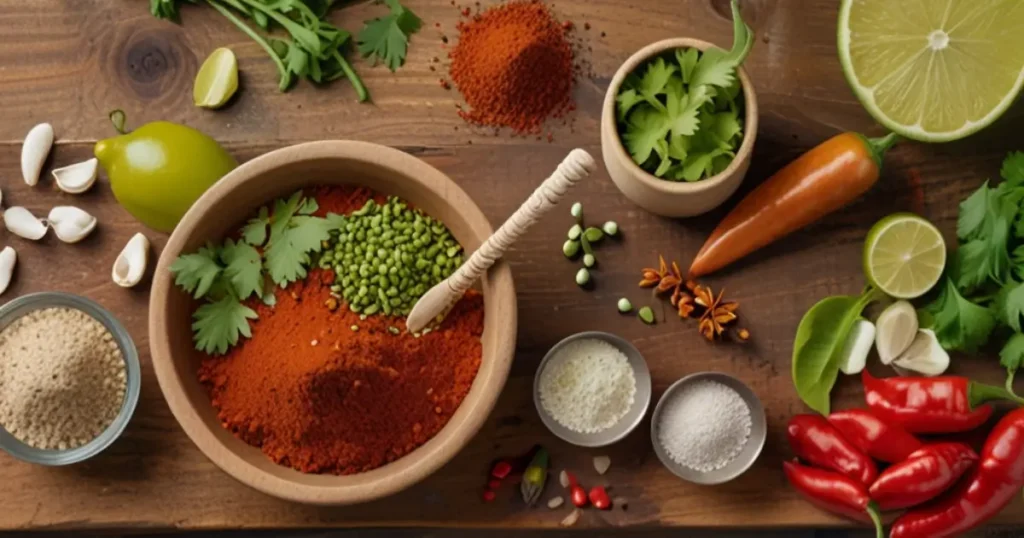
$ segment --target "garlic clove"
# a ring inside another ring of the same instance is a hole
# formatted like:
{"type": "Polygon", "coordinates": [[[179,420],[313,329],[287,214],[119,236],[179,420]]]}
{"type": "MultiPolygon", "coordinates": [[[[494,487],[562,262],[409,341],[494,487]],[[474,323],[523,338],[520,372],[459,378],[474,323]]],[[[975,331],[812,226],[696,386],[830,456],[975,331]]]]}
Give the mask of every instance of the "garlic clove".
{"type": "Polygon", "coordinates": [[[150,243],[147,237],[141,233],[136,233],[128,242],[116,259],[112,271],[112,279],[117,285],[127,288],[132,287],[139,283],[144,275],[148,262],[150,243]]]}
{"type": "Polygon", "coordinates": [[[876,347],[882,363],[888,365],[898,356],[908,349],[916,336],[919,326],[916,310],[909,302],[900,300],[890,305],[881,313],[876,321],[876,347]]]}
{"type": "Polygon", "coordinates": [[[47,123],[41,123],[30,130],[23,143],[21,157],[21,167],[24,181],[30,186],[35,186],[38,182],[43,166],[53,144],[54,138],[54,131],[51,125],[47,123]]]}
{"type": "Polygon", "coordinates": [[[948,369],[950,362],[949,354],[940,345],[934,332],[928,329],[921,329],[917,333],[911,345],[897,358],[892,363],[894,367],[930,377],[940,375],[948,369]]]}
{"type": "Polygon", "coordinates": [[[0,294],[4,293],[8,287],[12,278],[17,259],[16,251],[11,247],[7,245],[0,253],[0,294]]]}
{"type": "Polygon", "coordinates": [[[59,239],[66,243],[75,243],[80,241],[90,234],[97,225],[97,219],[85,211],[73,206],[56,206],[50,212],[47,219],[59,239]]]}
{"type": "Polygon", "coordinates": [[[45,236],[47,228],[45,223],[41,220],[35,217],[30,211],[23,207],[17,206],[6,209],[3,214],[4,224],[9,231],[20,237],[32,240],[38,240],[45,236]]]}
{"type": "Polygon", "coordinates": [[[55,169],[51,172],[59,189],[70,194],[78,194],[84,192],[90,188],[97,178],[98,164],[98,158],[93,158],[86,161],[55,169]]]}
{"type": "Polygon", "coordinates": [[[858,374],[864,369],[876,335],[876,326],[867,320],[858,319],[851,329],[844,346],[841,357],[840,369],[844,374],[851,375],[858,374]]]}

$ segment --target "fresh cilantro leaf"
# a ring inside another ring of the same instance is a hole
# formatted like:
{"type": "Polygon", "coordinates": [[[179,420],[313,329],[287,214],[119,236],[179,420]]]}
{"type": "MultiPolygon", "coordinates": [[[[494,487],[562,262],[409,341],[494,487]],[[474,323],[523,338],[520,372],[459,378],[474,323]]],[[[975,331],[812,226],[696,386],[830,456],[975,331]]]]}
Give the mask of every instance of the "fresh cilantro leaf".
{"type": "Polygon", "coordinates": [[[731,0],[731,12],[733,23],[733,33],[734,41],[732,47],[723,59],[727,63],[733,67],[739,66],[749,54],[754,42],[754,37],[752,29],[743,21],[740,13],[738,0],[731,0]]]}
{"type": "Polygon", "coordinates": [[[391,13],[387,16],[367,21],[358,36],[358,50],[363,57],[370,58],[374,65],[381,60],[392,72],[403,64],[407,55],[408,36],[418,31],[421,25],[421,20],[414,13],[403,6],[396,0],[386,0],[387,5],[391,8],[391,13]]]}
{"type": "Polygon", "coordinates": [[[638,90],[647,98],[649,103],[656,96],[662,94],[671,77],[675,73],[677,68],[675,65],[667,64],[663,57],[657,57],[655,60],[647,64],[647,68],[639,82],[638,90]]]}
{"type": "Polygon", "coordinates": [[[1001,170],[1001,176],[1006,183],[1014,187],[1020,187],[1024,186],[1024,152],[1017,151],[1009,154],[1003,162],[1001,170]]]}
{"type": "Polygon", "coordinates": [[[643,165],[651,155],[658,140],[664,138],[669,129],[665,116],[662,112],[648,107],[643,107],[633,111],[629,117],[626,131],[623,135],[623,139],[634,161],[639,165],[643,165]]]}
{"type": "Polygon", "coordinates": [[[243,240],[253,246],[259,246],[263,245],[267,237],[267,227],[270,222],[268,208],[265,206],[260,208],[257,216],[249,220],[245,227],[243,228],[242,233],[243,240]]]}
{"type": "Polygon", "coordinates": [[[1021,316],[1024,315],[1024,284],[1010,280],[997,294],[995,303],[1000,321],[1017,332],[1022,332],[1021,316]]]}
{"type": "Polygon", "coordinates": [[[1000,357],[1000,364],[1011,372],[1015,372],[1019,370],[1024,360],[1024,335],[1016,331],[1007,341],[999,353],[1000,357]]]}
{"type": "Polygon", "coordinates": [[[711,169],[708,173],[709,177],[716,175],[724,171],[732,162],[735,157],[735,155],[725,153],[715,156],[712,160],[712,164],[711,169]]]}
{"type": "Polygon", "coordinates": [[[1019,280],[1024,280],[1024,245],[1020,245],[1015,248],[1011,255],[1011,261],[1014,267],[1013,273],[1019,280]]]}
{"type": "Polygon", "coordinates": [[[682,175],[684,180],[690,182],[699,180],[704,175],[711,164],[712,160],[716,155],[712,153],[696,153],[690,155],[684,163],[682,175]]]}
{"type": "Polygon", "coordinates": [[[271,217],[270,236],[271,240],[280,235],[289,225],[290,219],[296,214],[302,198],[302,191],[297,191],[286,199],[282,198],[275,200],[273,213],[271,217]]]}
{"type": "Polygon", "coordinates": [[[654,174],[662,178],[672,164],[669,154],[668,141],[664,138],[659,138],[655,146],[655,151],[661,160],[654,174]]]}
{"type": "Polygon", "coordinates": [[[732,143],[733,138],[740,134],[741,130],[741,125],[734,110],[720,113],[714,115],[713,126],[708,130],[712,137],[722,143],[726,149],[734,147],[732,143]]]}
{"type": "Polygon", "coordinates": [[[266,268],[273,282],[282,287],[307,275],[306,267],[310,262],[309,252],[322,250],[322,242],[329,238],[330,227],[327,219],[307,216],[294,216],[289,220],[287,225],[277,234],[272,233],[270,240],[264,254],[266,268]]]}
{"type": "Polygon", "coordinates": [[[973,352],[986,342],[997,322],[990,310],[972,302],[961,295],[951,278],[946,278],[936,299],[923,309],[932,319],[932,327],[942,347],[946,349],[973,352]]]}
{"type": "Polygon", "coordinates": [[[229,347],[237,343],[240,335],[248,338],[252,335],[249,320],[258,318],[257,313],[230,295],[226,295],[217,301],[203,304],[194,312],[192,328],[197,349],[209,354],[224,354],[229,347]]]}
{"type": "Polygon", "coordinates": [[[688,155],[690,144],[690,137],[679,135],[670,135],[669,140],[669,156],[679,161],[685,161],[688,155]]]}
{"type": "Polygon", "coordinates": [[[218,255],[213,245],[209,244],[199,249],[197,253],[180,255],[170,266],[170,271],[175,274],[175,284],[192,294],[197,299],[204,297],[211,289],[217,279],[221,276],[222,268],[218,263],[218,255]]]}
{"type": "Polygon", "coordinates": [[[644,97],[637,93],[636,89],[629,89],[620,93],[616,96],[617,110],[619,121],[624,121],[633,107],[639,103],[644,102],[644,97]]]}
{"type": "Polygon", "coordinates": [[[692,77],[693,71],[697,63],[699,55],[699,51],[695,48],[688,48],[684,49],[680,48],[675,50],[675,56],[680,68],[681,76],[684,83],[689,83],[692,77]]]}
{"type": "Polygon", "coordinates": [[[670,93],[666,95],[666,112],[672,135],[677,136],[681,135],[692,136],[697,130],[700,123],[698,116],[701,106],[708,98],[704,87],[698,87],[695,91],[689,94],[677,95],[670,93]]]}
{"type": "Polygon", "coordinates": [[[1015,205],[1005,200],[999,200],[996,213],[990,219],[987,232],[964,244],[956,251],[959,264],[958,284],[961,289],[972,290],[990,280],[998,284],[1005,282],[1011,266],[1008,245],[1011,221],[1014,217],[1017,210],[1015,205]]]}
{"type": "Polygon", "coordinates": [[[296,212],[297,214],[302,215],[310,215],[316,212],[319,208],[318,204],[314,198],[304,198],[301,202],[296,212]]]}
{"type": "Polygon", "coordinates": [[[235,294],[238,298],[244,300],[254,293],[262,296],[262,286],[263,280],[261,255],[253,246],[243,241],[235,242],[231,239],[228,239],[221,250],[220,256],[225,265],[224,274],[231,284],[235,294]]]}
{"type": "Polygon", "coordinates": [[[726,52],[717,48],[709,48],[702,53],[693,72],[690,86],[694,87],[706,85],[711,85],[721,87],[727,87],[734,83],[735,77],[735,73],[734,66],[725,61],[726,52]]]}
{"type": "Polygon", "coordinates": [[[957,237],[962,240],[967,240],[977,237],[982,234],[986,227],[990,213],[990,207],[994,194],[987,181],[959,204],[959,212],[957,224],[957,237]]]}

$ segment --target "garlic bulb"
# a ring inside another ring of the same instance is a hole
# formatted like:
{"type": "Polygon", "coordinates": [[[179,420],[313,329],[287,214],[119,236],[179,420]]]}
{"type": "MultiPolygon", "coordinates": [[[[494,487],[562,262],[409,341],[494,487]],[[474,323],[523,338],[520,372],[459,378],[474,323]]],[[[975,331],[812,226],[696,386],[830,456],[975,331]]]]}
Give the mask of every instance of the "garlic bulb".
{"type": "Polygon", "coordinates": [[[41,123],[31,129],[24,140],[21,155],[21,166],[24,182],[30,186],[35,186],[38,182],[41,171],[54,141],[54,131],[51,125],[47,123],[41,123]]]}
{"type": "Polygon", "coordinates": [[[112,271],[112,280],[121,287],[132,287],[139,283],[144,275],[147,267],[150,243],[147,237],[141,233],[136,233],[129,241],[115,260],[112,271]]]}
{"type": "Polygon", "coordinates": [[[17,206],[7,209],[3,214],[4,223],[7,229],[12,233],[21,237],[32,240],[38,240],[45,236],[47,228],[45,223],[41,220],[35,217],[30,211],[23,207],[17,206]]]}
{"type": "Polygon", "coordinates": [[[876,321],[876,347],[882,363],[888,365],[908,348],[916,337],[919,326],[917,314],[914,308],[909,302],[901,300],[890,305],[881,313],[876,321]]]}
{"type": "Polygon", "coordinates": [[[8,287],[12,278],[17,259],[16,251],[11,247],[7,245],[0,253],[0,294],[4,293],[8,287]]]}
{"type": "Polygon", "coordinates": [[[59,189],[70,194],[78,194],[84,192],[90,188],[96,180],[98,167],[98,158],[93,158],[86,161],[55,169],[51,172],[59,189]]]}
{"type": "Polygon", "coordinates": [[[66,243],[75,243],[82,240],[91,233],[96,226],[97,222],[96,218],[83,210],[72,206],[56,206],[50,212],[47,219],[59,239],[66,243]]]}
{"type": "Polygon", "coordinates": [[[948,354],[940,345],[934,332],[928,329],[921,329],[917,333],[910,346],[897,358],[893,362],[893,366],[901,370],[905,370],[928,376],[939,376],[949,368],[950,358],[948,354]]]}

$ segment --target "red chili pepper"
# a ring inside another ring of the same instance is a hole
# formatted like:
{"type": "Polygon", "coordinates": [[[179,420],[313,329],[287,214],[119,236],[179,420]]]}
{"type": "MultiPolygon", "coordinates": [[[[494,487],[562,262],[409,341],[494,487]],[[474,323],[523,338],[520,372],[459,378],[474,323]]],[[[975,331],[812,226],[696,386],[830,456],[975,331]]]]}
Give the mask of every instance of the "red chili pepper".
{"type": "Polygon", "coordinates": [[[987,421],[993,412],[992,405],[976,405],[991,396],[989,389],[1003,390],[971,382],[967,378],[958,376],[922,377],[895,377],[880,379],[874,377],[865,369],[862,374],[866,401],[871,410],[881,419],[900,425],[910,433],[952,433],[972,430],[987,421]]]}
{"type": "Polygon", "coordinates": [[[594,507],[600,510],[606,510],[610,509],[612,503],[604,486],[595,486],[590,490],[588,497],[594,507]]]}
{"type": "Polygon", "coordinates": [[[869,494],[882,511],[902,509],[918,505],[934,498],[955,484],[959,478],[978,461],[978,455],[968,445],[961,443],[934,443],[926,446],[910,455],[907,459],[886,469],[869,488],[869,494]]]}
{"type": "Polygon", "coordinates": [[[585,507],[588,503],[588,497],[586,491],[580,486],[574,483],[570,488],[570,495],[572,503],[577,507],[585,507]]]}
{"type": "Polygon", "coordinates": [[[789,422],[787,430],[790,445],[798,457],[816,466],[836,471],[865,485],[870,485],[877,476],[877,469],[874,463],[868,456],[861,452],[824,418],[818,415],[803,414],[794,416],[789,422]]]}
{"type": "Polygon", "coordinates": [[[783,462],[786,477],[793,487],[813,504],[826,511],[866,523],[874,523],[878,538],[884,537],[879,515],[869,496],[866,488],[862,483],[835,472],[811,467],[792,462],[783,462]]]}
{"type": "Polygon", "coordinates": [[[827,419],[841,434],[862,452],[875,459],[890,463],[901,462],[923,445],[918,439],[898,425],[884,421],[868,410],[861,409],[833,412],[827,419]]]}
{"type": "Polygon", "coordinates": [[[512,467],[510,463],[506,461],[498,461],[493,467],[491,472],[491,476],[498,479],[504,479],[511,473],[512,467]]]}
{"type": "Polygon", "coordinates": [[[1016,497],[1024,484],[1024,408],[1019,408],[1006,415],[992,430],[983,447],[980,461],[968,477],[949,493],[929,504],[909,511],[896,520],[891,529],[890,538],[941,538],[959,535],[980,525],[1000,511],[1016,497]]]}

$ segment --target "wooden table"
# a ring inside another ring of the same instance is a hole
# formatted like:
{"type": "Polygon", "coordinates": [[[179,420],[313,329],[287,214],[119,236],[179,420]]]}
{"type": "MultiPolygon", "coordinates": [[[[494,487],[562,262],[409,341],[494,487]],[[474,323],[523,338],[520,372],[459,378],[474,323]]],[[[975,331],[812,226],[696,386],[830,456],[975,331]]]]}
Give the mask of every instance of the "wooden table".
{"type": "MultiPolygon", "coordinates": [[[[603,170],[573,193],[592,219],[615,219],[626,235],[623,244],[602,248],[596,290],[583,292],[572,282],[577,266],[564,260],[559,248],[571,221],[566,208],[548,216],[509,254],[519,294],[520,323],[517,357],[510,380],[485,428],[452,463],[421,484],[397,496],[356,508],[316,508],[285,503],[248,489],[221,472],[195,448],[169,413],[148,363],[147,290],[120,290],[108,276],[116,252],[141,226],[115,203],[104,179],[83,197],[60,194],[47,176],[35,189],[20,181],[19,152],[23,135],[37,122],[52,122],[59,138],[51,164],[62,165],[88,158],[95,140],[112,135],[107,111],[124,108],[132,125],[159,119],[183,122],[211,134],[243,161],[275,148],[309,140],[351,138],[397,146],[437,166],[468,191],[495,225],[502,222],[571,148],[579,146],[599,155],[598,112],[610,76],[627,55],[654,40],[685,34],[727,45],[731,29],[725,0],[555,0],[556,13],[575,22],[595,77],[579,81],[575,127],[553,126],[553,143],[469,129],[456,114],[457,92],[443,89],[430,59],[446,56],[440,35],[454,36],[458,13],[448,0],[409,0],[426,24],[413,40],[407,65],[397,72],[356,64],[373,96],[373,104],[358,104],[346,82],[319,89],[303,82],[287,94],[278,93],[275,69],[259,48],[208,7],[186,7],[181,26],[151,18],[145,2],[118,0],[0,0],[0,172],[5,206],[24,205],[41,216],[56,204],[77,204],[99,216],[100,229],[80,245],[63,245],[51,237],[34,244],[5,233],[1,241],[19,250],[19,268],[5,299],[40,290],[67,290],[94,298],[120,316],[140,349],[144,373],[139,407],[123,438],[98,458],[70,468],[36,468],[0,454],[0,528],[195,528],[343,526],[444,526],[555,527],[566,512],[524,508],[507,488],[493,505],[480,503],[481,488],[492,457],[522,453],[538,441],[552,450],[555,470],[568,467],[591,475],[591,456],[608,453],[614,462],[606,480],[631,501],[627,512],[585,512],[582,526],[830,526],[842,523],[810,507],[786,485],[779,463],[788,456],[783,430],[787,417],[804,410],[789,377],[792,337],[801,314],[820,297],[861,289],[861,241],[872,222],[895,211],[918,211],[935,221],[952,241],[958,200],[996,174],[1004,154],[1019,147],[1020,106],[994,127],[965,141],[947,145],[902,144],[889,155],[881,183],[858,203],[765,250],[710,281],[738,300],[754,339],[748,346],[706,344],[691,324],[678,321],[658,302],[658,316],[670,320],[651,328],[617,313],[613,304],[622,295],[642,304],[648,296],[636,287],[640,267],[654,263],[659,252],[686,265],[723,212],[683,221],[650,215],[624,200],[603,170]],[[530,387],[538,360],[552,344],[572,332],[604,329],[631,339],[649,360],[656,396],[681,375],[715,369],[739,376],[759,394],[767,409],[771,433],[759,463],[737,481],[713,488],[684,484],[661,467],[651,450],[647,423],[624,442],[604,451],[570,447],[547,434],[533,407],[530,387]],[[219,113],[198,109],[191,105],[191,85],[197,67],[212,49],[229,45],[239,56],[243,86],[234,104],[219,113]]],[[[744,0],[744,15],[758,36],[746,65],[760,98],[761,125],[747,189],[808,148],[841,130],[881,133],[847,88],[835,54],[835,0],[744,0]]],[[[955,370],[995,382],[1002,378],[995,356],[957,358],[955,370]]],[[[333,20],[351,30],[382,8],[366,3],[339,10],[333,20]]],[[[843,406],[860,403],[860,384],[848,378],[839,384],[834,399],[843,406]]],[[[1024,523],[1019,503],[995,520],[1002,524],[1024,523]]],[[[167,238],[151,231],[158,250],[167,238]]]]}

